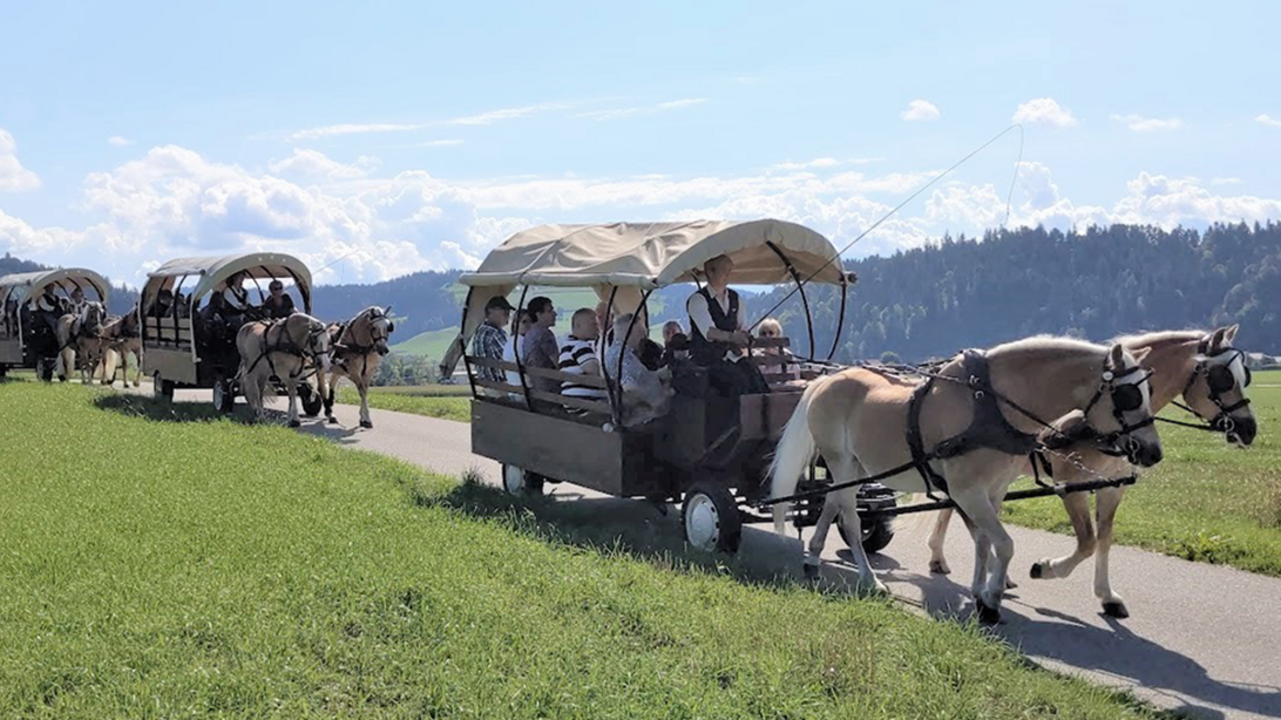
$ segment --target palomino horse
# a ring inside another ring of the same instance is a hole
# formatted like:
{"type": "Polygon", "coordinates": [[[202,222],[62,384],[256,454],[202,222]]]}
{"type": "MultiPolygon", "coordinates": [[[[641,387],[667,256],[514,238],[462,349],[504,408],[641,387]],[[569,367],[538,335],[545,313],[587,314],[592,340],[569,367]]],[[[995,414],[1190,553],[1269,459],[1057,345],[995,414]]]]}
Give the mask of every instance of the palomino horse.
{"type": "Polygon", "coordinates": [[[325,391],[325,375],[330,366],[331,344],[325,325],[320,320],[301,313],[296,313],[281,320],[251,322],[240,328],[236,337],[236,344],[241,360],[238,376],[247,403],[251,408],[256,420],[264,416],[264,394],[269,384],[278,382],[283,384],[288,395],[288,419],[290,427],[300,427],[297,404],[299,383],[307,382],[308,374],[315,373],[319,392],[323,398],[325,391]]]}
{"type": "Polygon", "coordinates": [[[395,328],[390,316],[391,306],[384,308],[372,306],[365,309],[347,323],[330,324],[329,331],[334,353],[328,393],[325,397],[324,410],[329,423],[338,423],[332,412],[338,380],[345,377],[355,384],[360,397],[360,427],[369,429],[373,427],[368,406],[367,395],[380,359],[389,352],[389,337],[395,328]]]}
{"type": "Polygon", "coordinates": [[[113,386],[116,374],[117,361],[123,370],[123,383],[128,386],[128,367],[127,360],[130,354],[133,358],[135,370],[133,386],[139,388],[142,370],[141,363],[142,344],[137,306],[126,314],[107,323],[102,330],[102,339],[105,346],[100,376],[102,384],[113,386]]]}
{"type": "MultiPolygon", "coordinates": [[[[1116,340],[1133,354],[1147,353],[1142,364],[1151,370],[1151,408],[1157,413],[1181,395],[1187,408],[1207,424],[1201,427],[1221,433],[1229,443],[1244,447],[1253,443],[1258,427],[1243,389],[1249,384],[1249,372],[1244,363],[1244,353],[1233,346],[1239,325],[1207,333],[1199,331],[1166,332],[1124,337],[1116,340]]],[[[1069,493],[1061,497],[1076,533],[1077,549],[1069,556],[1054,559],[1044,558],[1031,566],[1032,579],[1067,578],[1082,561],[1095,554],[1094,591],[1108,616],[1124,618],[1130,615],[1122,597],[1111,589],[1108,560],[1116,512],[1125,492],[1123,487],[1098,489],[1097,530],[1091,516],[1087,493],[1069,493]]],[[[1126,459],[1101,452],[1087,443],[1073,448],[1070,457],[1051,456],[1051,471],[1056,482],[1072,484],[1102,477],[1119,478],[1130,474],[1131,468],[1126,459]]],[[[950,572],[944,554],[945,535],[953,511],[941,510],[928,544],[931,550],[930,571],[937,573],[950,572]]]]}
{"type": "MultiPolygon", "coordinates": [[[[1009,484],[1025,471],[1047,423],[1073,413],[1082,417],[1080,432],[1105,433],[1137,463],[1148,467],[1161,459],[1160,439],[1152,426],[1148,391],[1139,360],[1119,344],[1109,348],[1069,339],[1038,337],[997,346],[985,353],[969,351],[943,365],[926,383],[871,368],[851,368],[810,384],[780,439],[772,469],[772,498],[789,498],[817,449],[838,485],[898,470],[880,482],[903,493],[945,491],[967,520],[976,543],[976,569],[971,587],[982,621],[996,622],[1014,542],[1000,522],[997,508],[1009,484]]],[[[848,537],[861,538],[857,485],[828,493],[805,560],[808,571],[816,571],[830,524],[839,518],[848,537]]],[[[860,584],[885,592],[870,566],[861,542],[851,546],[859,567],[860,584]]],[[[776,528],[782,532],[788,503],[780,502],[774,506],[776,528]]]]}
{"type": "Polygon", "coordinates": [[[92,373],[98,366],[102,349],[101,333],[106,315],[105,307],[101,302],[91,301],[86,303],[82,311],[78,315],[66,314],[57,321],[57,335],[58,349],[56,372],[60,381],[66,381],[68,377],[75,370],[78,361],[82,371],[82,379],[85,384],[91,383],[92,373]]]}

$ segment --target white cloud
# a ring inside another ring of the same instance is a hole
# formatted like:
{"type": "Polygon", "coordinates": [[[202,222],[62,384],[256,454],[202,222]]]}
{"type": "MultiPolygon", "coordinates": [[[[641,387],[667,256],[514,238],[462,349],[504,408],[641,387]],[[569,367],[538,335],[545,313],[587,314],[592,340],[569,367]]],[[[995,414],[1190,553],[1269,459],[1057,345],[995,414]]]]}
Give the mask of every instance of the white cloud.
{"type": "Polygon", "coordinates": [[[1276,127],[1281,127],[1281,119],[1274,118],[1267,114],[1260,114],[1255,119],[1256,122],[1267,126],[1276,127]]]}
{"type": "Polygon", "coordinates": [[[1215,186],[1236,185],[1240,184],[1244,181],[1240,178],[1232,177],[1217,177],[1211,179],[1211,184],[1215,186]]]}
{"type": "Polygon", "coordinates": [[[1164,130],[1176,130],[1183,126],[1183,121],[1179,118],[1149,118],[1136,114],[1118,115],[1114,114],[1110,116],[1112,120],[1126,125],[1130,130],[1138,132],[1146,132],[1164,130]]]}
{"type": "Polygon", "coordinates": [[[132,145],[133,141],[118,135],[107,138],[107,142],[112,146],[121,147],[132,145]]]}
{"type": "Polygon", "coordinates": [[[16,154],[17,147],[13,135],[0,127],[0,192],[20,192],[33,190],[41,187],[41,179],[35,174],[21,165],[16,154]]]}
{"type": "Polygon", "coordinates": [[[460,145],[464,144],[464,141],[460,139],[437,139],[413,144],[411,147],[422,148],[447,147],[460,145]]]}
{"type": "Polygon", "coordinates": [[[940,112],[936,106],[925,100],[918,99],[910,102],[907,108],[899,114],[904,121],[932,121],[940,118],[940,112]]]}
{"type": "Polygon", "coordinates": [[[282,176],[318,180],[350,180],[364,177],[379,164],[376,158],[365,156],[359,157],[354,164],[348,165],[332,160],[319,151],[307,149],[295,149],[289,158],[273,161],[268,165],[271,171],[282,176]]]}
{"type": "Polygon", "coordinates": [[[609,120],[639,115],[648,115],[696,105],[707,102],[706,98],[687,98],[655,104],[655,105],[610,109],[581,113],[571,116],[575,118],[584,118],[598,120],[609,120]]]}
{"type": "Polygon", "coordinates": [[[448,120],[443,124],[454,125],[487,125],[504,120],[526,117],[537,114],[550,111],[574,108],[578,103],[543,103],[539,104],[495,110],[474,115],[459,117],[448,120]]]}
{"type": "Polygon", "coordinates": [[[822,157],[804,162],[792,162],[790,161],[777,164],[774,167],[781,170],[801,170],[815,168],[825,168],[839,166],[842,162],[832,157],[822,157]]]}
{"type": "Polygon", "coordinates": [[[292,142],[355,134],[398,132],[418,130],[428,126],[424,123],[367,123],[365,124],[340,124],[324,126],[294,131],[286,136],[287,141],[292,142]]]}
{"type": "Polygon", "coordinates": [[[1019,105],[1011,120],[1016,123],[1039,123],[1059,127],[1069,127],[1075,125],[1077,121],[1070,111],[1051,98],[1037,98],[1019,105]]]}

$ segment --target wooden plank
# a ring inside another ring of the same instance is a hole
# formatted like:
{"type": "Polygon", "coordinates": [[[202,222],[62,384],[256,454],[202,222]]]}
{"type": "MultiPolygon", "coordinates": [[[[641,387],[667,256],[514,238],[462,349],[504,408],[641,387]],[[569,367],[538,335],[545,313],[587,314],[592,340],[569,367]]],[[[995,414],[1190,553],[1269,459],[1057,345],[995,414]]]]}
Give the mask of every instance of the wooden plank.
{"type": "Polygon", "coordinates": [[[606,433],[598,426],[536,413],[486,400],[473,400],[472,405],[472,451],[477,454],[555,479],[569,482],[616,496],[624,495],[624,435],[620,433],[606,433]]]}
{"type": "Polygon", "coordinates": [[[750,348],[786,348],[790,347],[790,338],[786,337],[781,337],[777,338],[752,338],[750,344],[750,348]]]}
{"type": "Polygon", "coordinates": [[[531,389],[529,394],[532,398],[572,408],[609,416],[613,415],[610,406],[603,400],[596,400],[587,398],[573,397],[541,390],[531,389]]]}
{"type": "Polygon", "coordinates": [[[524,391],[522,387],[512,385],[507,383],[489,380],[477,377],[473,381],[476,386],[482,387],[506,393],[512,393],[523,396],[524,391]]]}
{"type": "Polygon", "coordinates": [[[743,395],[740,399],[740,421],[743,439],[766,439],[775,440],[781,436],[782,430],[799,403],[802,394],[799,390],[795,392],[783,392],[764,394],[743,395]]]}
{"type": "MultiPolygon", "coordinates": [[[[524,370],[525,374],[532,377],[537,377],[555,380],[561,382],[570,382],[588,387],[600,389],[607,389],[607,382],[603,377],[591,375],[580,375],[567,373],[557,370],[532,367],[525,365],[524,370]]],[[[520,368],[515,363],[485,358],[468,356],[466,361],[475,366],[501,370],[508,372],[519,372],[520,368]]]]}

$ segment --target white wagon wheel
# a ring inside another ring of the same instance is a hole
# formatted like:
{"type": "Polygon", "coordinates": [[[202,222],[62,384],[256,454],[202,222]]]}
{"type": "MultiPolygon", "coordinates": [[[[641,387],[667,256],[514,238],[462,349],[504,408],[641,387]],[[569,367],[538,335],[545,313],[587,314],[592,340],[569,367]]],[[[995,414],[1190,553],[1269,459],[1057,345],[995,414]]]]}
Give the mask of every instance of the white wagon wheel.
{"type": "Polygon", "coordinates": [[[174,386],[172,382],[163,380],[159,371],[153,372],[153,392],[155,399],[172,402],[174,394],[174,386]]]}
{"type": "Polygon", "coordinates": [[[508,464],[503,464],[501,469],[503,486],[505,491],[513,495],[542,494],[544,485],[544,478],[540,475],[525,470],[516,466],[508,464]]]}
{"type": "Polygon", "coordinates": [[[742,521],[736,500],[724,484],[713,481],[697,481],[685,494],[682,512],[682,524],[686,540],[697,549],[708,552],[736,553],[741,541],[742,521]]]}

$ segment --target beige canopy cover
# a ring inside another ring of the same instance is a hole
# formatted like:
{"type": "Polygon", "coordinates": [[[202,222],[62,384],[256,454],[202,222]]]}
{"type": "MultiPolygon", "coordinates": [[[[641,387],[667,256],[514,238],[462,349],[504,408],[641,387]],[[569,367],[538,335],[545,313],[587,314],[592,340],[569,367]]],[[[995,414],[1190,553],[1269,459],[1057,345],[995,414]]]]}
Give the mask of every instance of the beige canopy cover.
{"type": "Polygon", "coordinates": [[[635,311],[643,291],[700,279],[702,265],[714,256],[727,255],[735,262],[732,284],[768,285],[795,281],[787,262],[802,279],[823,283],[845,285],[848,281],[834,246],[821,234],[795,223],[771,219],[748,221],[698,221],[588,225],[545,225],[515,234],[490,253],[476,271],[463,274],[459,281],[471,288],[461,330],[442,362],[441,371],[451,374],[471,337],[483,319],[485,300],[495,295],[507,295],[518,285],[536,286],[593,287],[601,299],[607,298],[613,288],[619,288],[614,302],[619,312],[635,311]]]}
{"type": "Polygon", "coordinates": [[[200,280],[190,294],[190,298],[193,303],[237,273],[244,273],[247,277],[259,279],[282,278],[294,278],[299,288],[305,310],[310,312],[311,286],[311,273],[302,261],[290,255],[281,253],[251,253],[218,257],[196,257],[171,260],[148,274],[148,280],[143,292],[142,307],[149,307],[159,290],[167,286],[171,279],[186,276],[199,276],[200,280]]]}
{"type": "Polygon", "coordinates": [[[110,284],[104,277],[93,271],[81,268],[66,268],[7,275],[0,278],[0,300],[7,301],[12,292],[13,299],[20,302],[30,295],[33,289],[37,291],[52,283],[57,285],[68,294],[77,287],[91,287],[97,292],[101,301],[105,303],[109,300],[110,284]]]}

